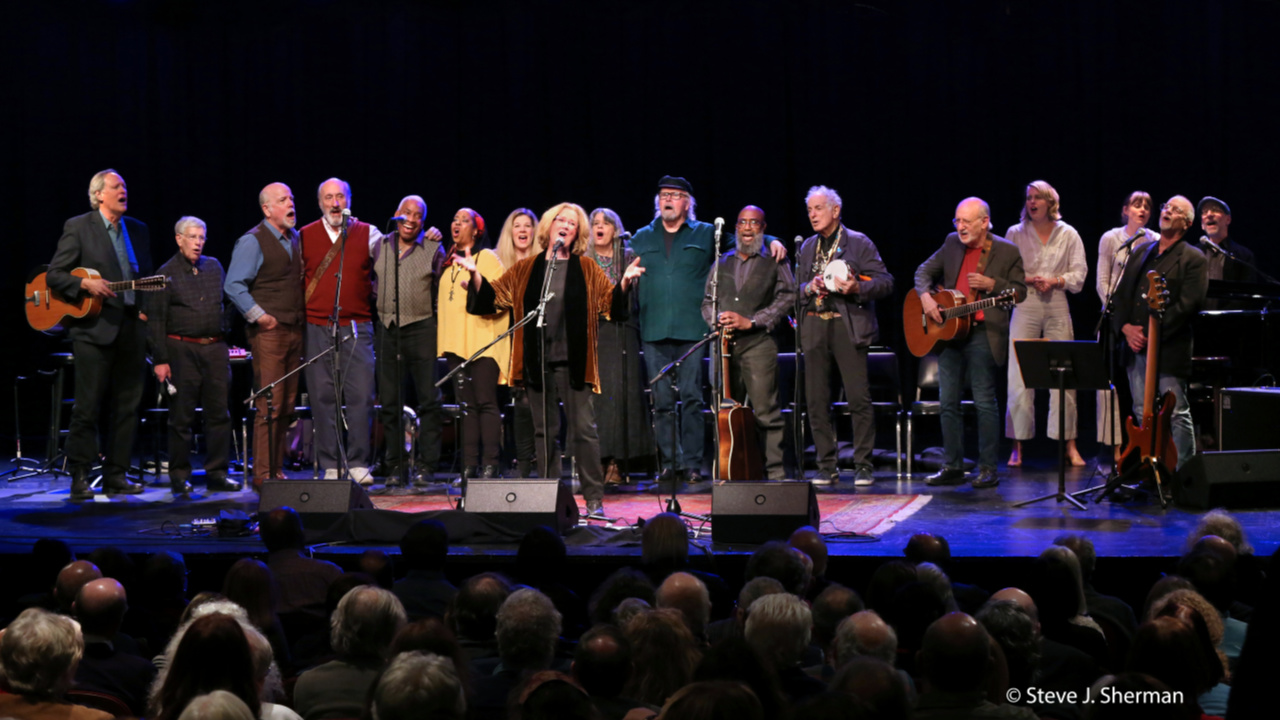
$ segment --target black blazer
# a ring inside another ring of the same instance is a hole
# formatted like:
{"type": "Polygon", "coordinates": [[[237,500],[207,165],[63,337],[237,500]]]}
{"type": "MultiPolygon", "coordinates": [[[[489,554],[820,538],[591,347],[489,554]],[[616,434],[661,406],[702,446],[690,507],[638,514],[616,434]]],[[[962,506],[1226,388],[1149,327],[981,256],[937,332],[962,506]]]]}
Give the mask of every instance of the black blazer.
{"type": "MultiPolygon", "coordinates": [[[[868,347],[878,339],[878,326],[874,301],[892,295],[894,280],[887,270],[874,244],[865,234],[843,228],[833,259],[845,260],[853,275],[866,275],[872,279],[860,282],[858,292],[849,296],[831,290],[824,303],[824,309],[838,312],[856,347],[868,347]]],[[[814,266],[820,237],[815,234],[805,240],[799,252],[795,273],[801,298],[802,313],[816,308],[817,297],[807,294],[808,285],[816,274],[814,266]]]]}
{"type": "MultiPolygon", "coordinates": [[[[917,268],[915,276],[915,290],[922,295],[933,291],[934,286],[954,289],[964,260],[965,246],[954,231],[946,237],[941,248],[917,268]]],[[[991,234],[991,256],[988,260],[983,274],[993,279],[995,284],[991,293],[977,293],[979,299],[996,295],[1010,288],[1015,288],[1017,302],[1022,302],[1027,294],[1024,268],[1020,252],[1016,246],[999,236],[991,234]]],[[[999,365],[1004,365],[1008,360],[1010,309],[998,306],[984,311],[987,334],[993,356],[999,365]]]]}
{"type": "MultiPolygon", "coordinates": [[[[50,288],[69,299],[78,300],[85,295],[80,286],[80,278],[70,275],[70,270],[80,266],[97,270],[106,281],[117,282],[123,280],[124,276],[101,213],[95,210],[66,221],[62,235],[48,269],[47,280],[50,288]]],[[[96,319],[72,323],[68,333],[72,339],[98,345],[109,345],[115,341],[124,313],[123,295],[105,299],[102,311],[96,319]]],[[[146,223],[124,216],[123,221],[138,264],[138,271],[135,278],[145,277],[152,274],[154,267],[151,260],[149,231],[146,223]]],[[[136,294],[139,311],[145,312],[148,293],[140,292],[136,294]]]]}
{"type": "MultiPolygon", "coordinates": [[[[1169,302],[1161,321],[1161,340],[1158,372],[1184,379],[1190,377],[1192,366],[1193,342],[1193,321],[1203,306],[1206,296],[1208,280],[1207,259],[1183,237],[1160,256],[1156,256],[1160,242],[1151,243],[1138,250],[1128,263],[1115,294],[1115,312],[1112,318],[1113,331],[1118,335],[1125,359],[1133,355],[1121,334],[1122,325],[1139,319],[1131,316],[1131,309],[1147,287],[1146,270],[1155,269],[1164,274],[1169,292],[1169,302]]],[[[1146,320],[1142,318],[1141,324],[1146,331],[1146,320]]]]}

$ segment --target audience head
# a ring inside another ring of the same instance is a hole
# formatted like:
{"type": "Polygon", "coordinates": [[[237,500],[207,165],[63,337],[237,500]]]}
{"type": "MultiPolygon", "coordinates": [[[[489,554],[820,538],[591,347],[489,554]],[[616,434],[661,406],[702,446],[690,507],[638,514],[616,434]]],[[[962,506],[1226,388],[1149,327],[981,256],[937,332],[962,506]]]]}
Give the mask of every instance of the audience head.
{"type": "Polygon", "coordinates": [[[940,597],[933,587],[921,582],[913,582],[901,588],[891,601],[888,613],[882,613],[882,617],[893,626],[898,637],[900,649],[907,651],[906,657],[902,658],[899,664],[909,669],[914,661],[917,651],[922,648],[926,631],[937,620],[945,616],[949,611],[944,599],[940,597]]]}
{"type": "Polygon", "coordinates": [[[745,638],[779,673],[798,665],[810,640],[813,620],[810,608],[798,597],[789,593],[767,595],[752,603],[745,627],[745,638]]]}
{"type": "Polygon", "coordinates": [[[1158,617],[1140,625],[1134,636],[1126,668],[1130,672],[1145,673],[1167,684],[1171,689],[1182,692],[1192,701],[1215,685],[1222,677],[1222,668],[1208,643],[1207,631],[1198,632],[1194,624],[1175,617],[1158,617]]]}
{"type": "Polygon", "coordinates": [[[294,550],[303,548],[305,544],[305,536],[300,515],[293,508],[285,506],[272,510],[259,518],[259,533],[262,541],[269,552],[276,552],[282,550],[294,550]]]}
{"type": "Polygon", "coordinates": [[[1203,649],[1207,650],[1210,657],[1205,658],[1207,667],[1211,673],[1214,684],[1222,680],[1229,672],[1228,659],[1221,648],[1224,635],[1224,623],[1217,611],[1204,597],[1192,590],[1184,589],[1175,591],[1156,601],[1151,609],[1151,616],[1146,620],[1151,620],[1160,617],[1175,617],[1189,624],[1195,632],[1203,649]]]}
{"type": "Polygon", "coordinates": [[[862,600],[856,592],[849,588],[833,583],[823,590],[813,601],[811,609],[813,619],[812,642],[828,652],[835,638],[837,626],[844,620],[854,614],[864,610],[862,600]]]}
{"type": "Polygon", "coordinates": [[[401,557],[408,570],[435,571],[443,571],[448,551],[448,532],[440,521],[425,519],[417,522],[408,529],[400,540],[401,557]]]}
{"type": "Polygon", "coordinates": [[[708,589],[700,579],[688,573],[678,572],[668,576],[656,591],[656,605],[660,608],[670,608],[678,610],[682,615],[690,631],[698,638],[704,637],[707,624],[709,623],[712,605],[708,589]]]}
{"type": "Polygon", "coordinates": [[[65,614],[70,614],[72,605],[82,587],[89,582],[103,577],[102,573],[97,566],[87,560],[77,560],[68,564],[58,573],[53,591],[53,596],[59,612],[65,614]]]}
{"type": "Polygon", "coordinates": [[[771,577],[779,581],[789,593],[803,596],[809,584],[810,578],[806,565],[807,556],[787,543],[779,541],[772,541],[763,545],[755,551],[747,562],[744,579],[749,581],[758,577],[771,577]]]}
{"type": "Polygon", "coordinates": [[[388,590],[367,585],[355,588],[346,594],[339,603],[330,620],[331,630],[330,638],[332,647],[339,658],[353,664],[380,665],[386,661],[391,644],[396,635],[406,622],[406,613],[399,599],[388,590]]]}
{"type": "Polygon", "coordinates": [[[617,626],[602,624],[593,627],[581,636],[576,649],[571,670],[573,677],[593,698],[617,698],[631,677],[633,666],[631,646],[624,633],[617,626]]]}
{"type": "Polygon", "coordinates": [[[184,599],[187,591],[187,569],[182,555],[172,551],[159,551],[149,556],[143,564],[141,574],[141,592],[136,600],[141,604],[154,604],[159,600],[184,599]]]}
{"type": "Polygon", "coordinates": [[[1194,585],[1187,579],[1175,574],[1163,576],[1154,583],[1145,598],[1140,618],[1146,618],[1150,616],[1150,611],[1156,600],[1178,589],[1188,589],[1195,590],[1194,585]]]}
{"type": "Polygon", "coordinates": [[[398,632],[393,641],[388,656],[395,657],[408,652],[418,652],[437,655],[451,660],[465,690],[470,688],[469,661],[455,635],[441,619],[430,617],[407,624],[398,632]]]}
{"type": "Polygon", "coordinates": [[[813,565],[812,570],[813,577],[825,577],[828,564],[828,551],[824,536],[811,526],[805,526],[794,531],[788,541],[790,545],[807,555],[811,560],[813,565]]]}
{"type": "Polygon", "coordinates": [[[686,625],[681,614],[674,609],[656,609],[633,616],[623,630],[632,647],[634,672],[624,691],[625,696],[644,703],[659,705],[691,679],[699,658],[696,640],[686,625]]]}
{"type": "Polygon", "coordinates": [[[1096,566],[1096,551],[1093,542],[1086,536],[1079,534],[1064,534],[1054,539],[1054,545],[1065,547],[1071,550],[1077,557],[1084,582],[1088,582],[1092,579],[1096,566]]]}
{"type": "Polygon", "coordinates": [[[736,622],[740,627],[745,625],[750,606],[758,599],[767,595],[787,592],[782,583],[771,577],[763,576],[747,581],[740,592],[736,602],[735,616],[736,622]]]}
{"type": "Polygon", "coordinates": [[[1001,600],[991,599],[978,611],[976,618],[1001,648],[1008,665],[1010,686],[1020,688],[1029,687],[1041,657],[1041,640],[1036,622],[1018,603],[1012,600],[1001,600]]]}
{"type": "Polygon", "coordinates": [[[178,716],[178,720],[257,720],[245,702],[234,694],[225,690],[216,690],[197,696],[191,700],[178,716]]]}
{"type": "Polygon", "coordinates": [[[904,557],[913,564],[929,562],[939,566],[945,568],[951,559],[949,544],[945,537],[923,532],[912,535],[904,549],[904,557]]]}
{"type": "Polygon", "coordinates": [[[898,639],[894,629],[873,610],[865,610],[853,614],[841,621],[837,628],[834,642],[835,650],[834,654],[836,667],[842,667],[858,657],[868,656],[876,658],[892,666],[897,662],[898,639]]]}
{"type": "Polygon", "coordinates": [[[1222,538],[1234,547],[1238,555],[1251,555],[1254,551],[1239,520],[1225,510],[1219,508],[1210,511],[1200,518],[1199,522],[1188,537],[1188,549],[1192,548],[1200,539],[1210,535],[1222,538]]]}
{"type": "Polygon", "coordinates": [[[516,557],[516,576],[525,580],[544,579],[559,580],[563,573],[567,555],[567,549],[560,535],[548,527],[540,526],[527,531],[521,540],[516,557]]]}
{"type": "Polygon", "coordinates": [[[989,601],[1010,601],[1015,603],[1035,622],[1038,630],[1039,622],[1039,616],[1038,609],[1034,601],[1028,593],[1016,587],[1008,587],[994,593],[989,599],[989,601]]]}
{"type": "Polygon", "coordinates": [[[941,601],[947,612],[956,611],[958,607],[954,597],[951,581],[942,568],[932,562],[922,562],[916,566],[917,581],[929,588],[934,595],[941,601]]]}
{"type": "Polygon", "coordinates": [[[681,688],[665,703],[656,720],[763,720],[767,717],[760,700],[746,685],[728,680],[714,680],[693,683],[681,688]]]}
{"type": "Polygon", "coordinates": [[[913,563],[903,560],[894,560],[881,564],[873,573],[869,583],[866,600],[867,607],[876,611],[885,617],[889,617],[895,596],[906,585],[916,582],[917,578],[916,568],[913,563]]]}
{"type": "Polygon", "coordinates": [[[78,665],[83,655],[84,643],[80,630],[70,618],[38,608],[29,608],[11,622],[0,637],[0,667],[6,689],[14,694],[42,700],[53,700],[70,688],[78,665]]]}
{"type": "Polygon", "coordinates": [[[85,584],[80,590],[73,605],[74,615],[80,623],[82,632],[86,635],[91,635],[111,640],[118,633],[128,607],[126,592],[124,586],[115,579],[101,578],[85,584]]]}
{"type": "Polygon", "coordinates": [[[183,633],[164,675],[152,692],[152,707],[148,716],[161,720],[171,720],[178,717],[189,702],[197,696],[221,689],[233,693],[247,705],[256,718],[259,710],[258,690],[249,642],[240,621],[231,616],[220,613],[213,613],[196,619],[183,633]]]}
{"type": "Polygon", "coordinates": [[[685,567],[688,559],[688,529],[683,519],[673,513],[665,512],[657,515],[647,521],[642,532],[642,564],[646,566],[667,569],[685,567]]]}
{"type": "Polygon", "coordinates": [[[96,565],[102,573],[103,577],[115,579],[127,588],[133,588],[137,578],[137,568],[136,564],[125,551],[119,548],[110,546],[103,546],[95,549],[89,553],[86,559],[96,565]]]}
{"type": "Polygon", "coordinates": [[[241,619],[240,624],[248,642],[253,664],[253,674],[259,689],[258,698],[264,702],[278,702],[286,697],[282,678],[274,657],[274,650],[266,636],[249,622],[241,619]]]}
{"type": "Polygon", "coordinates": [[[537,590],[522,588],[512,593],[503,603],[497,612],[495,633],[498,652],[504,666],[512,670],[530,672],[550,668],[562,627],[562,617],[548,597],[537,590]]]}
{"type": "Polygon", "coordinates": [[[1211,549],[1203,548],[1192,552],[1179,560],[1177,571],[1179,575],[1190,581],[1197,591],[1213,604],[1223,614],[1229,610],[1234,599],[1235,585],[1234,565],[1223,558],[1222,554],[1211,549]]]}
{"type": "Polygon", "coordinates": [[[653,609],[651,605],[641,598],[631,597],[623,600],[614,610],[612,617],[612,624],[621,627],[625,627],[628,622],[635,616],[653,609]]]}
{"type": "Polygon", "coordinates": [[[279,589],[270,570],[263,562],[248,558],[243,558],[234,563],[225,576],[223,587],[223,593],[227,599],[243,607],[254,625],[262,629],[270,628],[277,621],[276,614],[279,601],[279,589]]]}
{"type": "Polygon", "coordinates": [[[498,611],[512,592],[512,586],[506,578],[496,573],[483,573],[467,579],[459,588],[446,613],[446,621],[459,639],[476,640],[488,640],[494,636],[498,611]]]}
{"type": "Polygon", "coordinates": [[[1078,559],[1070,549],[1056,545],[1045,549],[1033,563],[1028,577],[1027,590],[1038,608],[1040,622],[1048,628],[1065,623],[1084,612],[1086,605],[1084,600],[1082,576],[1078,559]]]}
{"type": "Polygon", "coordinates": [[[367,549],[361,555],[359,561],[359,572],[367,576],[376,585],[388,590],[392,589],[395,580],[394,573],[394,565],[389,555],[384,551],[376,549],[367,549]]]}
{"type": "Polygon", "coordinates": [[[363,586],[379,586],[372,577],[362,572],[348,572],[340,575],[330,582],[326,592],[325,605],[326,617],[331,617],[336,610],[339,603],[353,589],[363,586]]]}
{"type": "Polygon", "coordinates": [[[418,720],[425,718],[448,720],[462,720],[466,715],[465,693],[452,659],[433,654],[413,651],[397,655],[389,664],[378,680],[372,694],[370,713],[372,720],[418,720]]]}
{"type": "Polygon", "coordinates": [[[596,589],[589,600],[588,607],[590,618],[594,624],[614,622],[613,611],[627,598],[638,598],[651,606],[656,602],[655,591],[651,580],[641,571],[627,567],[622,567],[607,577],[596,589]]]}
{"type": "Polygon", "coordinates": [[[870,711],[869,716],[878,720],[905,720],[909,717],[911,705],[903,677],[893,664],[877,657],[862,655],[843,663],[829,684],[830,691],[846,693],[863,701],[870,711]]]}
{"type": "Polygon", "coordinates": [[[925,633],[917,661],[922,675],[934,690],[949,692],[968,692],[983,689],[990,661],[991,650],[989,636],[983,626],[966,613],[952,612],[933,622],[925,633]]]}
{"type": "Polygon", "coordinates": [[[526,682],[517,699],[520,720],[593,720],[597,717],[590,698],[585,690],[571,677],[558,671],[544,670],[533,674],[526,682]]]}

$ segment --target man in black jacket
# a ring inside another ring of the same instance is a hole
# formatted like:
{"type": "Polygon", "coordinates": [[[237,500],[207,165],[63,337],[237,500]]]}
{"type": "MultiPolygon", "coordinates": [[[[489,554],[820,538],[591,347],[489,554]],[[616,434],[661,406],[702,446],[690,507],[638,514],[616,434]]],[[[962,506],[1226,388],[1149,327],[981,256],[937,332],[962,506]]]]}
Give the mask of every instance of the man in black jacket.
{"type": "Polygon", "coordinates": [[[1128,264],[1114,296],[1113,329],[1121,336],[1123,357],[1134,401],[1133,416],[1142,419],[1147,355],[1149,306],[1144,294],[1148,288],[1147,272],[1155,269],[1166,279],[1168,295],[1165,309],[1160,318],[1160,344],[1157,397],[1173,391],[1176,401],[1172,421],[1173,439],[1178,452],[1178,466],[1185,464],[1195,453],[1194,429],[1187,394],[1187,384],[1192,370],[1193,320],[1205,301],[1208,277],[1208,265],[1204,255],[1184,239],[1195,217],[1191,201],[1179,194],[1161,206],[1159,241],[1145,246],[1136,252],[1128,264]]]}
{"type": "Polygon", "coordinates": [[[66,451],[72,477],[71,500],[84,500],[93,498],[88,475],[98,456],[98,420],[104,404],[109,409],[108,438],[103,465],[103,489],[108,493],[142,493],[142,486],[126,478],[138,423],[137,410],[143,393],[146,338],[144,292],[110,290],[109,283],[141,278],[152,273],[148,227],[143,222],[123,216],[128,206],[128,191],[123,177],[110,168],[94,175],[89,185],[90,212],[67,220],[46,277],[50,288],[73,302],[91,296],[104,300],[99,316],[72,324],[70,331],[75,362],[75,396],[66,451]],[[101,277],[83,278],[70,274],[77,266],[96,270],[101,277]]]}
{"type": "MultiPolygon", "coordinates": [[[[1208,276],[1209,280],[1223,280],[1231,282],[1256,282],[1256,273],[1251,266],[1255,261],[1254,253],[1237,241],[1228,237],[1231,215],[1230,207],[1223,201],[1213,196],[1206,196],[1198,203],[1197,210],[1204,234],[1195,246],[1206,256],[1208,276]]],[[[1207,298],[1202,309],[1209,310],[1242,309],[1243,305],[1238,301],[1226,301],[1207,298]]]]}

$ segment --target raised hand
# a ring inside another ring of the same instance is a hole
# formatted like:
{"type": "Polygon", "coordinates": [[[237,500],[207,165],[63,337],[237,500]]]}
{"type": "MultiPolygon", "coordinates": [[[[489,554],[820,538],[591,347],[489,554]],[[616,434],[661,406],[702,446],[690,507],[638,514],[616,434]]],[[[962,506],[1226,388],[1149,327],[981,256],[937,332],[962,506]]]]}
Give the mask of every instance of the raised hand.
{"type": "Polygon", "coordinates": [[[645,273],[645,269],[640,265],[641,259],[637,256],[628,266],[620,282],[620,286],[624,291],[629,289],[632,284],[636,281],[645,273]]]}

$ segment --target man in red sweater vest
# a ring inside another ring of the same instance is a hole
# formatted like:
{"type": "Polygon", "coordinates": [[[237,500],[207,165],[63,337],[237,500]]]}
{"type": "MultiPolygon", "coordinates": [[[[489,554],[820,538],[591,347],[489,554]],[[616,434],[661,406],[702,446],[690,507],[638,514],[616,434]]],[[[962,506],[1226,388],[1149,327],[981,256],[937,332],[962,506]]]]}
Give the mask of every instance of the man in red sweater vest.
{"type": "Polygon", "coordinates": [[[372,307],[373,292],[371,251],[383,237],[375,227],[349,216],[350,184],[332,177],[319,186],[318,197],[322,218],[302,227],[301,238],[306,321],[304,343],[306,357],[312,358],[333,346],[335,329],[330,322],[338,299],[336,336],[340,343],[335,353],[305,368],[305,378],[316,429],[315,451],[326,480],[343,477],[344,468],[350,470],[350,478],[365,485],[371,484],[371,420],[374,401],[374,367],[372,307]],[[337,395],[336,387],[341,387],[345,414],[345,423],[337,395]],[[345,446],[339,446],[345,429],[345,446]],[[339,291],[338,273],[341,269],[341,286],[339,291]]]}

